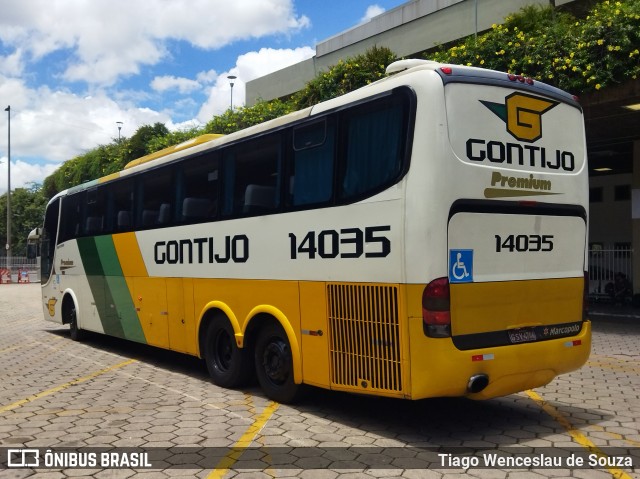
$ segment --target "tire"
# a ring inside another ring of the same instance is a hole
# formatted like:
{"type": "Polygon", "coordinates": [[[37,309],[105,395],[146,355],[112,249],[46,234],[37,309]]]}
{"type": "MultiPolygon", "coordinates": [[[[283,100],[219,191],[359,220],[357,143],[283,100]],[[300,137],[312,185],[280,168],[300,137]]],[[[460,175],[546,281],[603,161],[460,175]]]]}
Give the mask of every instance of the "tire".
{"type": "Polygon", "coordinates": [[[77,318],[77,313],[74,301],[70,300],[65,304],[64,315],[64,321],[70,325],[70,338],[74,341],[80,341],[84,340],[86,336],[84,331],[78,327],[77,318]]]}
{"type": "Polygon", "coordinates": [[[246,384],[252,376],[252,364],[250,355],[246,348],[240,349],[237,345],[233,328],[227,319],[223,317],[215,317],[206,332],[204,357],[208,372],[214,384],[226,388],[234,388],[246,384]]]}
{"type": "Polygon", "coordinates": [[[301,385],[294,384],[293,371],[293,362],[290,345],[286,334],[281,326],[275,323],[269,323],[260,330],[255,349],[255,369],[258,380],[264,392],[270,399],[282,403],[292,403],[299,398],[301,391],[301,385]]]}

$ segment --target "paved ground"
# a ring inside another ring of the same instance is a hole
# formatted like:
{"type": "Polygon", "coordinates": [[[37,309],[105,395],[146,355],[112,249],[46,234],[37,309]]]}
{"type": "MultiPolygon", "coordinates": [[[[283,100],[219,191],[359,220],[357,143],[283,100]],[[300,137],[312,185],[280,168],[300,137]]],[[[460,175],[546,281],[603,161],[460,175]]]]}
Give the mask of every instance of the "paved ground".
{"type": "MultiPolygon", "coordinates": [[[[540,389],[485,402],[443,399],[412,402],[354,396],[314,390],[296,407],[275,404],[264,397],[257,387],[239,391],[224,390],[209,383],[203,365],[195,359],[100,336],[79,344],[69,339],[68,328],[45,322],[40,308],[39,285],[0,285],[0,464],[7,465],[9,449],[36,448],[42,465],[55,459],[54,467],[0,469],[0,478],[36,477],[41,478],[86,477],[108,478],[227,477],[369,478],[373,477],[527,479],[547,477],[606,478],[640,477],[637,470],[623,464],[632,458],[640,465],[640,325],[631,314],[614,321],[601,312],[595,315],[593,353],[587,366],[540,389]],[[498,460],[495,451],[526,461],[565,461],[547,468],[512,462],[506,466],[485,468],[485,460],[498,460]],[[130,469],[101,467],[102,453],[117,446],[118,455],[113,461],[128,457],[130,469]],[[567,461],[589,460],[590,453],[597,467],[569,467],[567,461]],[[480,462],[465,472],[461,467],[473,456],[480,462]],[[150,461],[152,468],[137,467],[136,458],[150,461]],[[70,467],[74,460],[88,468],[70,467]]],[[[31,461],[30,452],[14,454],[12,461],[31,461]]]]}

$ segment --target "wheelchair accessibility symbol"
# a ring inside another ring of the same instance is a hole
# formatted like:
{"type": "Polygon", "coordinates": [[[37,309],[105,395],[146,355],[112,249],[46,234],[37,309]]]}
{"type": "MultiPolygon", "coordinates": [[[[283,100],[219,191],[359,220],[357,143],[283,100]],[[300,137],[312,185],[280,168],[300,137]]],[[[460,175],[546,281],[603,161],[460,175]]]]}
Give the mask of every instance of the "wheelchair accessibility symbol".
{"type": "Polygon", "coordinates": [[[473,250],[453,249],[449,251],[449,279],[450,283],[466,283],[473,282],[473,250]]]}

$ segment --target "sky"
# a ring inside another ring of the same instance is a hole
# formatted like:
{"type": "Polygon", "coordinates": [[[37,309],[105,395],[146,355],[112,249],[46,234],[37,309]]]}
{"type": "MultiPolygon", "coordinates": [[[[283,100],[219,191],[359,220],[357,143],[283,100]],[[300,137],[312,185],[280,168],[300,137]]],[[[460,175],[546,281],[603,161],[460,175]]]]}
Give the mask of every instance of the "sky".
{"type": "Polygon", "coordinates": [[[11,189],[41,182],[65,161],[101,145],[109,144],[118,138],[118,122],[122,122],[120,134],[129,138],[140,126],[162,122],[172,131],[202,125],[230,107],[231,88],[227,76],[237,75],[233,89],[233,107],[245,104],[245,82],[314,56],[317,43],[403,4],[406,0],[17,0],[0,0],[0,195],[7,191],[8,121],[10,116],[11,189]]]}

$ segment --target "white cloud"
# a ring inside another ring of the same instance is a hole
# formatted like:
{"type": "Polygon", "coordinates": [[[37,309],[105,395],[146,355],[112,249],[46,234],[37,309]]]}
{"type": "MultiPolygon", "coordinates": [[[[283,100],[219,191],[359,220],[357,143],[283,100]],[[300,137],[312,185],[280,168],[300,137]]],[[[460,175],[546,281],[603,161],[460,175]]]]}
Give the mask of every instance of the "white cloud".
{"type": "MultiPolygon", "coordinates": [[[[31,183],[41,183],[43,179],[51,174],[58,168],[58,164],[49,163],[42,165],[38,165],[19,160],[11,163],[11,187],[12,191],[17,188],[27,187],[31,183]]],[[[0,159],[0,169],[3,173],[5,180],[7,167],[6,165],[7,157],[5,156],[0,159]]],[[[7,187],[6,180],[0,186],[0,195],[6,193],[7,187]]]]}
{"type": "Polygon", "coordinates": [[[294,49],[281,49],[263,48],[258,51],[249,52],[238,57],[235,67],[229,71],[219,75],[215,84],[211,87],[208,100],[202,107],[197,117],[202,123],[210,120],[212,116],[222,113],[230,107],[231,95],[231,89],[227,75],[233,75],[238,76],[234,83],[233,96],[234,107],[244,105],[245,99],[245,83],[256,78],[312,57],[316,53],[312,47],[302,47],[294,49]]]}
{"type": "Polygon", "coordinates": [[[211,84],[217,79],[218,75],[216,71],[214,70],[207,70],[209,71],[205,71],[198,73],[197,77],[197,81],[203,84],[211,84]]]}
{"type": "Polygon", "coordinates": [[[218,49],[236,40],[254,38],[274,34],[288,34],[310,26],[308,17],[295,15],[293,0],[246,0],[231,2],[223,0],[130,0],[121,5],[109,0],[76,1],[72,0],[22,0],[18,2],[10,0],[0,0],[0,43],[20,49],[36,60],[58,51],[68,50],[71,54],[64,68],[63,77],[69,81],[85,81],[92,84],[113,85],[119,77],[138,73],[142,66],[155,64],[169,55],[167,44],[172,41],[185,41],[204,50],[218,49]]]}
{"type": "Polygon", "coordinates": [[[235,68],[220,74],[206,63],[198,74],[180,72],[172,74],[167,67],[152,80],[144,80],[147,91],[119,83],[112,93],[107,88],[126,77],[154,71],[150,67],[166,60],[168,68],[179,62],[180,41],[204,51],[219,49],[235,41],[270,35],[289,35],[311,25],[308,18],[295,12],[293,0],[153,0],[130,0],[121,5],[109,0],[0,0],[0,102],[0,154],[5,156],[5,163],[0,164],[0,194],[6,190],[6,142],[7,114],[2,115],[6,104],[11,104],[11,127],[12,187],[19,187],[31,182],[40,182],[63,162],[103,144],[108,144],[118,137],[117,121],[123,122],[122,136],[131,136],[141,125],[161,122],[171,129],[193,128],[228,108],[230,99],[229,73],[238,75],[233,92],[235,105],[244,104],[244,82],[312,56],[315,51],[308,47],[293,49],[264,49],[238,57],[235,68]],[[163,97],[157,110],[135,106],[152,103],[159,97],[163,97]],[[181,111],[181,121],[172,119],[173,111],[181,111]],[[208,99],[201,105],[201,92],[206,92],[208,99]],[[68,82],[62,87],[56,86],[60,80],[68,82]],[[185,95],[177,100],[172,93],[185,95]]]}
{"type": "MultiPolygon", "coordinates": [[[[20,187],[30,182],[39,183],[63,162],[98,146],[110,143],[118,136],[117,121],[123,121],[122,136],[131,136],[140,125],[158,122],[166,123],[170,120],[168,115],[151,110],[128,105],[121,106],[102,92],[91,96],[82,96],[66,91],[54,91],[46,87],[29,89],[21,81],[0,77],[0,98],[11,98],[11,165],[12,187],[20,187]]],[[[0,110],[0,132],[7,132],[7,114],[0,110]]],[[[6,135],[0,138],[0,151],[4,158],[6,169],[6,135]]],[[[0,174],[5,180],[0,182],[0,194],[6,191],[6,175],[0,174]]]]}
{"type": "Polygon", "coordinates": [[[153,79],[151,83],[151,88],[156,91],[163,92],[168,90],[175,89],[184,94],[197,90],[201,88],[201,84],[197,81],[185,78],[181,78],[173,76],[160,76],[153,79]]]}
{"type": "Polygon", "coordinates": [[[386,10],[378,5],[370,5],[367,9],[364,16],[360,19],[360,24],[368,22],[373,18],[385,12],[386,10]]]}

